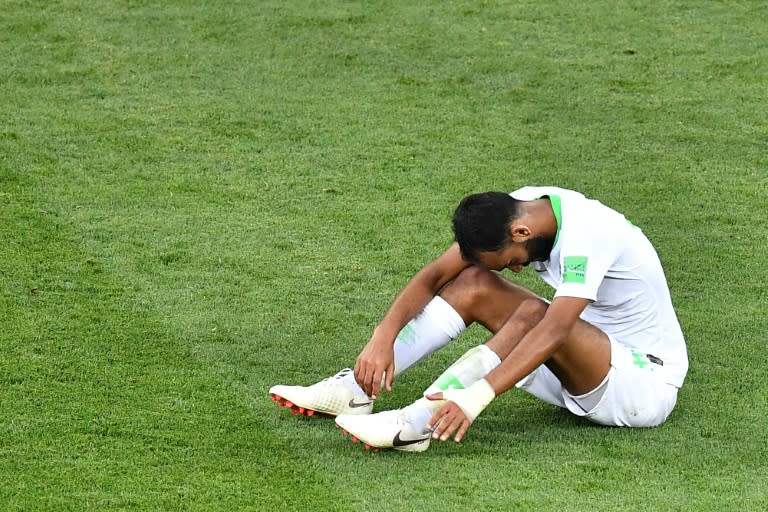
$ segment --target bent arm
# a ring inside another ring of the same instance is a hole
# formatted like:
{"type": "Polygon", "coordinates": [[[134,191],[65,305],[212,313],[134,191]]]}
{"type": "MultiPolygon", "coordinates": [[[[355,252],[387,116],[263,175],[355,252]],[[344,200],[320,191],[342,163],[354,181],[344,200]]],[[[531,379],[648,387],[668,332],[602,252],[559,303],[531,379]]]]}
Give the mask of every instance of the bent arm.
{"type": "Polygon", "coordinates": [[[470,264],[462,258],[458,245],[455,243],[440,256],[426,265],[413,276],[394,300],[357,359],[354,370],[356,380],[367,394],[373,398],[378,397],[383,377],[386,389],[391,390],[394,373],[394,357],[393,346],[398,333],[408,321],[415,317],[440,290],[470,264]]]}
{"type": "Polygon", "coordinates": [[[418,314],[425,306],[447,283],[455,278],[459,273],[471,265],[462,258],[458,245],[455,243],[437,258],[426,265],[416,273],[396,297],[374,332],[374,336],[380,336],[387,339],[393,344],[398,333],[407,322],[418,314]]]}

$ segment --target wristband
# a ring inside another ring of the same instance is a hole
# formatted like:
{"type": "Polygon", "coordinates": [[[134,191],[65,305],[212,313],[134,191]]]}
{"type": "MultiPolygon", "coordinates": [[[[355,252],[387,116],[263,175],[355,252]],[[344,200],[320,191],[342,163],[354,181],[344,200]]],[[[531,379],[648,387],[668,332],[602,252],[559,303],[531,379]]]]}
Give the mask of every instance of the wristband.
{"type": "Polygon", "coordinates": [[[472,423],[476,418],[496,396],[495,391],[486,379],[481,379],[465,389],[457,389],[451,388],[443,391],[443,398],[453,402],[460,407],[472,423]]]}

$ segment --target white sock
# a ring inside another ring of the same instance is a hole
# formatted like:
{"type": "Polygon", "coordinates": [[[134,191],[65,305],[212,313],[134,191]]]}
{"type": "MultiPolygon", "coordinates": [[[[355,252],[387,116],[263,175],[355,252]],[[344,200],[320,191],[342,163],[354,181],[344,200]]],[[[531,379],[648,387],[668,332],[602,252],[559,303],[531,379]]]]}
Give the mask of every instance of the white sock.
{"type": "MultiPolygon", "coordinates": [[[[401,329],[394,343],[395,375],[399,375],[420,360],[446,345],[458,336],[466,327],[464,321],[455,309],[440,296],[435,296],[424,308],[421,313],[411,320],[401,329]]],[[[342,382],[354,392],[361,396],[367,396],[355,379],[353,371],[349,371],[342,376],[342,382]]]]}
{"type": "MultiPolygon", "coordinates": [[[[424,393],[424,396],[451,388],[464,389],[482,378],[499,365],[501,361],[498,355],[484,344],[472,348],[444,372],[438,378],[424,393]]],[[[435,401],[422,397],[404,409],[407,419],[417,431],[425,431],[427,423],[434,413],[444,404],[444,400],[435,401]]]]}
{"type": "Polygon", "coordinates": [[[397,376],[420,360],[446,345],[454,339],[465,329],[466,325],[457,311],[440,296],[435,296],[425,307],[420,314],[407,323],[399,333],[394,344],[395,374],[397,376]]]}
{"type": "Polygon", "coordinates": [[[452,388],[457,389],[464,389],[485,376],[499,365],[501,361],[498,355],[486,345],[482,344],[470,349],[459,359],[441,374],[438,378],[424,393],[426,395],[452,388]]]}

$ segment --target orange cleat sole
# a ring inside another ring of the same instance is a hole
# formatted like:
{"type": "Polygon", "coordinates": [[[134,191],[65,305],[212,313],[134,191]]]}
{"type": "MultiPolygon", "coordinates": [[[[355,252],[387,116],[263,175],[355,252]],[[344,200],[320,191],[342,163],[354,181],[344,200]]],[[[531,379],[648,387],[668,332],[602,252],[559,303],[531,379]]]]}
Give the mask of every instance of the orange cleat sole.
{"type": "Polygon", "coordinates": [[[301,415],[309,417],[318,416],[322,416],[331,418],[335,416],[329,414],[298,406],[286,399],[276,394],[271,394],[271,398],[273,402],[276,402],[279,408],[288,408],[293,415],[301,415]]]}

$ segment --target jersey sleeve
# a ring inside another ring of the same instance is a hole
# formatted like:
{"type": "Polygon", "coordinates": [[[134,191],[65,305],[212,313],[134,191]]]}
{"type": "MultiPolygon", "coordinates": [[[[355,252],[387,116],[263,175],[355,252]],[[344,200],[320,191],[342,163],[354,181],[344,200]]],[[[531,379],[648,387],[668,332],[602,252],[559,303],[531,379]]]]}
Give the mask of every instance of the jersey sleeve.
{"type": "Polygon", "coordinates": [[[597,298],[598,290],[611,265],[619,258],[623,249],[622,237],[604,230],[598,232],[590,229],[585,223],[585,228],[572,232],[569,240],[563,240],[559,263],[561,272],[561,281],[555,292],[555,297],[562,296],[584,298],[594,302],[597,298]]]}

